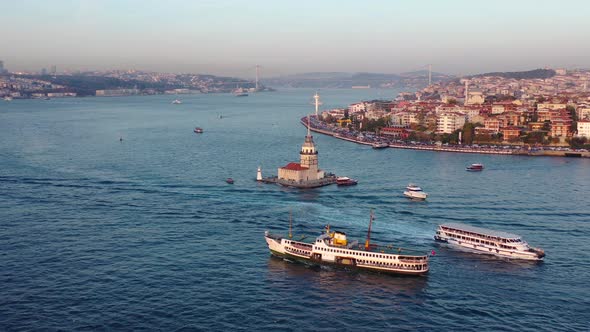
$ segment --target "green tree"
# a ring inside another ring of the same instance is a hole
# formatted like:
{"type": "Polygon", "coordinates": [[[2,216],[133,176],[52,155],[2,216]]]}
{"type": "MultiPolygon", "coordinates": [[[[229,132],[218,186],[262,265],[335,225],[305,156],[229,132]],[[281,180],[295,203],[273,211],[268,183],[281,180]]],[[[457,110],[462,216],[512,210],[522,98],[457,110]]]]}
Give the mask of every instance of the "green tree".
{"type": "Polygon", "coordinates": [[[466,122],[463,127],[462,130],[462,143],[467,145],[471,145],[473,142],[475,135],[475,127],[474,123],[466,122]]]}

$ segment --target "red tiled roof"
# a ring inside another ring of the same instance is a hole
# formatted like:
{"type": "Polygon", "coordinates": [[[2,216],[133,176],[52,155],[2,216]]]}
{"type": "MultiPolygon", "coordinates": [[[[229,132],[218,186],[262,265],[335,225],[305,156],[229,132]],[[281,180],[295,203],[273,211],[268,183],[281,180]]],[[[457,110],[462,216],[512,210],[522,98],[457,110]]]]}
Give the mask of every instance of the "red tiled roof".
{"type": "Polygon", "coordinates": [[[283,169],[292,170],[298,170],[296,171],[302,170],[306,170],[309,168],[301,166],[301,164],[299,163],[290,163],[283,167],[282,167],[283,169]]]}

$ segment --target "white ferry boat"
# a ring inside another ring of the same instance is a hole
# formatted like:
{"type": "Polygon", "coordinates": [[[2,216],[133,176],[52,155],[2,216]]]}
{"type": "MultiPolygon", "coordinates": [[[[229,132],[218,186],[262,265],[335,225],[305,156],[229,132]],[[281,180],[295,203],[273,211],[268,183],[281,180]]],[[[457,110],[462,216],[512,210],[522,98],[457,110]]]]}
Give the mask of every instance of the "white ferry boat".
{"type": "MultiPolygon", "coordinates": [[[[363,270],[369,270],[389,274],[412,275],[424,275],[429,271],[428,260],[428,255],[416,255],[402,254],[400,249],[393,248],[389,246],[380,246],[370,243],[370,235],[371,223],[370,223],[367,239],[364,245],[359,245],[357,241],[349,242],[344,232],[331,232],[329,226],[326,227],[325,233],[321,234],[313,243],[293,240],[290,231],[288,237],[277,236],[265,231],[265,239],[272,255],[290,259],[313,265],[334,265],[363,270]]],[[[371,222],[373,218],[371,213],[371,222]]]]}
{"type": "Polygon", "coordinates": [[[376,142],[372,144],[372,148],[375,149],[379,149],[388,148],[389,146],[389,144],[384,142],[376,142]]]}
{"type": "Polygon", "coordinates": [[[403,194],[408,198],[416,200],[425,200],[428,196],[428,194],[423,191],[422,192],[422,188],[418,186],[413,184],[409,184],[403,194]]]}
{"type": "Polygon", "coordinates": [[[182,104],[182,101],[178,99],[176,99],[172,101],[172,104],[182,104]]]}
{"type": "Polygon", "coordinates": [[[527,242],[523,241],[520,236],[514,234],[486,229],[457,223],[440,224],[436,232],[435,240],[447,243],[452,246],[463,250],[517,259],[534,260],[543,260],[545,254],[543,250],[529,246],[527,242]]]}

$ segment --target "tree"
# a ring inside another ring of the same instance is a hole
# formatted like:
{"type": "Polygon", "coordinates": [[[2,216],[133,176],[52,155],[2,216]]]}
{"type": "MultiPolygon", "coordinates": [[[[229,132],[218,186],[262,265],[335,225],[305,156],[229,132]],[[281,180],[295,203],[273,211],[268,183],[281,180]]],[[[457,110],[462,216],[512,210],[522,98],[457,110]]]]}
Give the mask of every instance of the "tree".
{"type": "Polygon", "coordinates": [[[452,98],[448,99],[447,98],[447,103],[450,105],[456,105],[458,103],[456,99],[452,98]]]}
{"type": "Polygon", "coordinates": [[[577,121],[580,119],[578,119],[575,107],[571,105],[567,105],[566,108],[566,110],[570,113],[572,120],[571,126],[570,127],[570,131],[573,132],[577,131],[577,121]]]}
{"type": "Polygon", "coordinates": [[[475,127],[474,123],[466,122],[463,127],[462,132],[462,143],[467,145],[471,145],[475,136],[475,127]]]}

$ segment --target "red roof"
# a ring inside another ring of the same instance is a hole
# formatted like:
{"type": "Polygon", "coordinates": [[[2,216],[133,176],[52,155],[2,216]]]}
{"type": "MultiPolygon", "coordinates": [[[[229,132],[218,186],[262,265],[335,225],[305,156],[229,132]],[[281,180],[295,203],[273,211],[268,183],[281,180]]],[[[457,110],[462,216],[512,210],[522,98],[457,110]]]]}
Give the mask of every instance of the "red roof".
{"type": "Polygon", "coordinates": [[[290,163],[283,167],[282,167],[283,169],[292,170],[296,170],[298,171],[302,170],[306,170],[309,168],[301,166],[301,164],[299,163],[290,163]]]}

